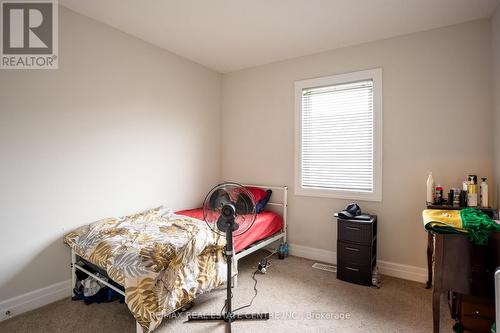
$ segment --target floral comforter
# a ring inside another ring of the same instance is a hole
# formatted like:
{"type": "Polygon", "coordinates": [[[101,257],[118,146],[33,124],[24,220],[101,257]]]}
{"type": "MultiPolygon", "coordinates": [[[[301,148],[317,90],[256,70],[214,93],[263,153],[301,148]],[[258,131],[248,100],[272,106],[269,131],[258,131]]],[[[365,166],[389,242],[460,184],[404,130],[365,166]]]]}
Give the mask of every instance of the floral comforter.
{"type": "Polygon", "coordinates": [[[104,219],[82,227],[70,233],[64,238],[64,242],[74,249],[76,254],[105,270],[111,278],[125,288],[125,301],[136,319],[146,332],[153,330],[161,323],[162,318],[191,302],[194,298],[219,286],[226,282],[226,268],[223,250],[225,239],[211,231],[203,221],[173,214],[171,210],[159,207],[138,214],[117,218],[104,219]]]}

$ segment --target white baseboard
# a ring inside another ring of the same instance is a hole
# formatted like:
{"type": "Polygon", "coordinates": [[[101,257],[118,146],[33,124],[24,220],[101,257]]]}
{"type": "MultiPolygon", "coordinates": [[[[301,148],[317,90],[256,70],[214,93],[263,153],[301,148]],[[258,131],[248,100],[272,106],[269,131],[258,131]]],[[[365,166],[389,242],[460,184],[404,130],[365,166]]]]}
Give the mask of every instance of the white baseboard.
{"type": "Polygon", "coordinates": [[[321,262],[335,265],[337,262],[336,258],[337,258],[336,252],[320,249],[305,246],[294,244],[289,244],[289,251],[290,255],[303,258],[320,261],[321,262]]]}
{"type": "Polygon", "coordinates": [[[408,280],[424,283],[427,281],[427,268],[420,267],[401,264],[381,260],[377,260],[377,265],[381,274],[382,274],[408,280]]]}
{"type": "MultiPolygon", "coordinates": [[[[427,269],[420,267],[401,264],[377,259],[377,265],[380,273],[386,275],[408,280],[419,282],[427,282],[427,269]]],[[[309,259],[331,264],[337,264],[337,256],[336,252],[327,250],[314,248],[290,243],[289,248],[290,255],[309,259]]]]}
{"type": "Polygon", "coordinates": [[[71,296],[71,280],[67,280],[23,294],[4,301],[0,302],[0,321],[2,321],[18,315],[35,309],[62,299],[71,296]]]}

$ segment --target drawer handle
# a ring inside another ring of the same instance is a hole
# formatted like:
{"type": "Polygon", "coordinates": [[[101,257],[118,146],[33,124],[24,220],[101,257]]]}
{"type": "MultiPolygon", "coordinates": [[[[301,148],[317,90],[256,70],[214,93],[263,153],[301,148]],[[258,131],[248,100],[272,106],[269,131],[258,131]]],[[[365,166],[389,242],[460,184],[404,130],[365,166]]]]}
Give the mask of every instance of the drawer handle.
{"type": "Polygon", "coordinates": [[[355,252],[359,252],[359,249],[350,247],[345,247],[346,250],[355,251],[355,252]]]}
{"type": "Polygon", "coordinates": [[[346,266],[345,268],[352,271],[359,272],[359,269],[346,266]]]}
{"type": "Polygon", "coordinates": [[[346,226],[346,229],[359,231],[361,229],[357,227],[346,226]]]}

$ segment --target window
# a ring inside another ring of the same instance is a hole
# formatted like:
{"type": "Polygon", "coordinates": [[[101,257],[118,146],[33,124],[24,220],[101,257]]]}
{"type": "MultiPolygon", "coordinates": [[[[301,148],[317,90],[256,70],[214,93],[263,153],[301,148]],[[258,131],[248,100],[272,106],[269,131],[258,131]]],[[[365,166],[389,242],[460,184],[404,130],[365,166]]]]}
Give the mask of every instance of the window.
{"type": "Polygon", "coordinates": [[[382,197],[381,181],[382,173],[382,69],[369,70],[295,82],[296,112],[296,165],[295,169],[296,179],[295,194],[302,195],[377,201],[381,201],[382,197]]]}

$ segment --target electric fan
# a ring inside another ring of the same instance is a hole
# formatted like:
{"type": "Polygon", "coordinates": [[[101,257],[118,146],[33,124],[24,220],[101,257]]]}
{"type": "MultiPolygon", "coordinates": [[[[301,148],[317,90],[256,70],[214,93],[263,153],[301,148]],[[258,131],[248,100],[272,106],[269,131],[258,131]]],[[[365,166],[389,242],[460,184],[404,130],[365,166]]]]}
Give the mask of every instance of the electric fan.
{"type": "Polygon", "coordinates": [[[227,297],[225,305],[226,312],[220,314],[192,315],[188,316],[188,321],[224,320],[227,324],[228,332],[231,332],[231,322],[238,320],[265,320],[269,319],[269,313],[239,314],[234,313],[232,309],[232,281],[231,266],[233,254],[233,236],[241,235],[248,231],[255,221],[256,214],[255,201],[252,193],[243,186],[236,183],[224,183],[216,186],[208,193],[204,201],[203,207],[204,219],[208,226],[216,233],[226,237],[226,242],[225,253],[227,260],[227,297]]]}

